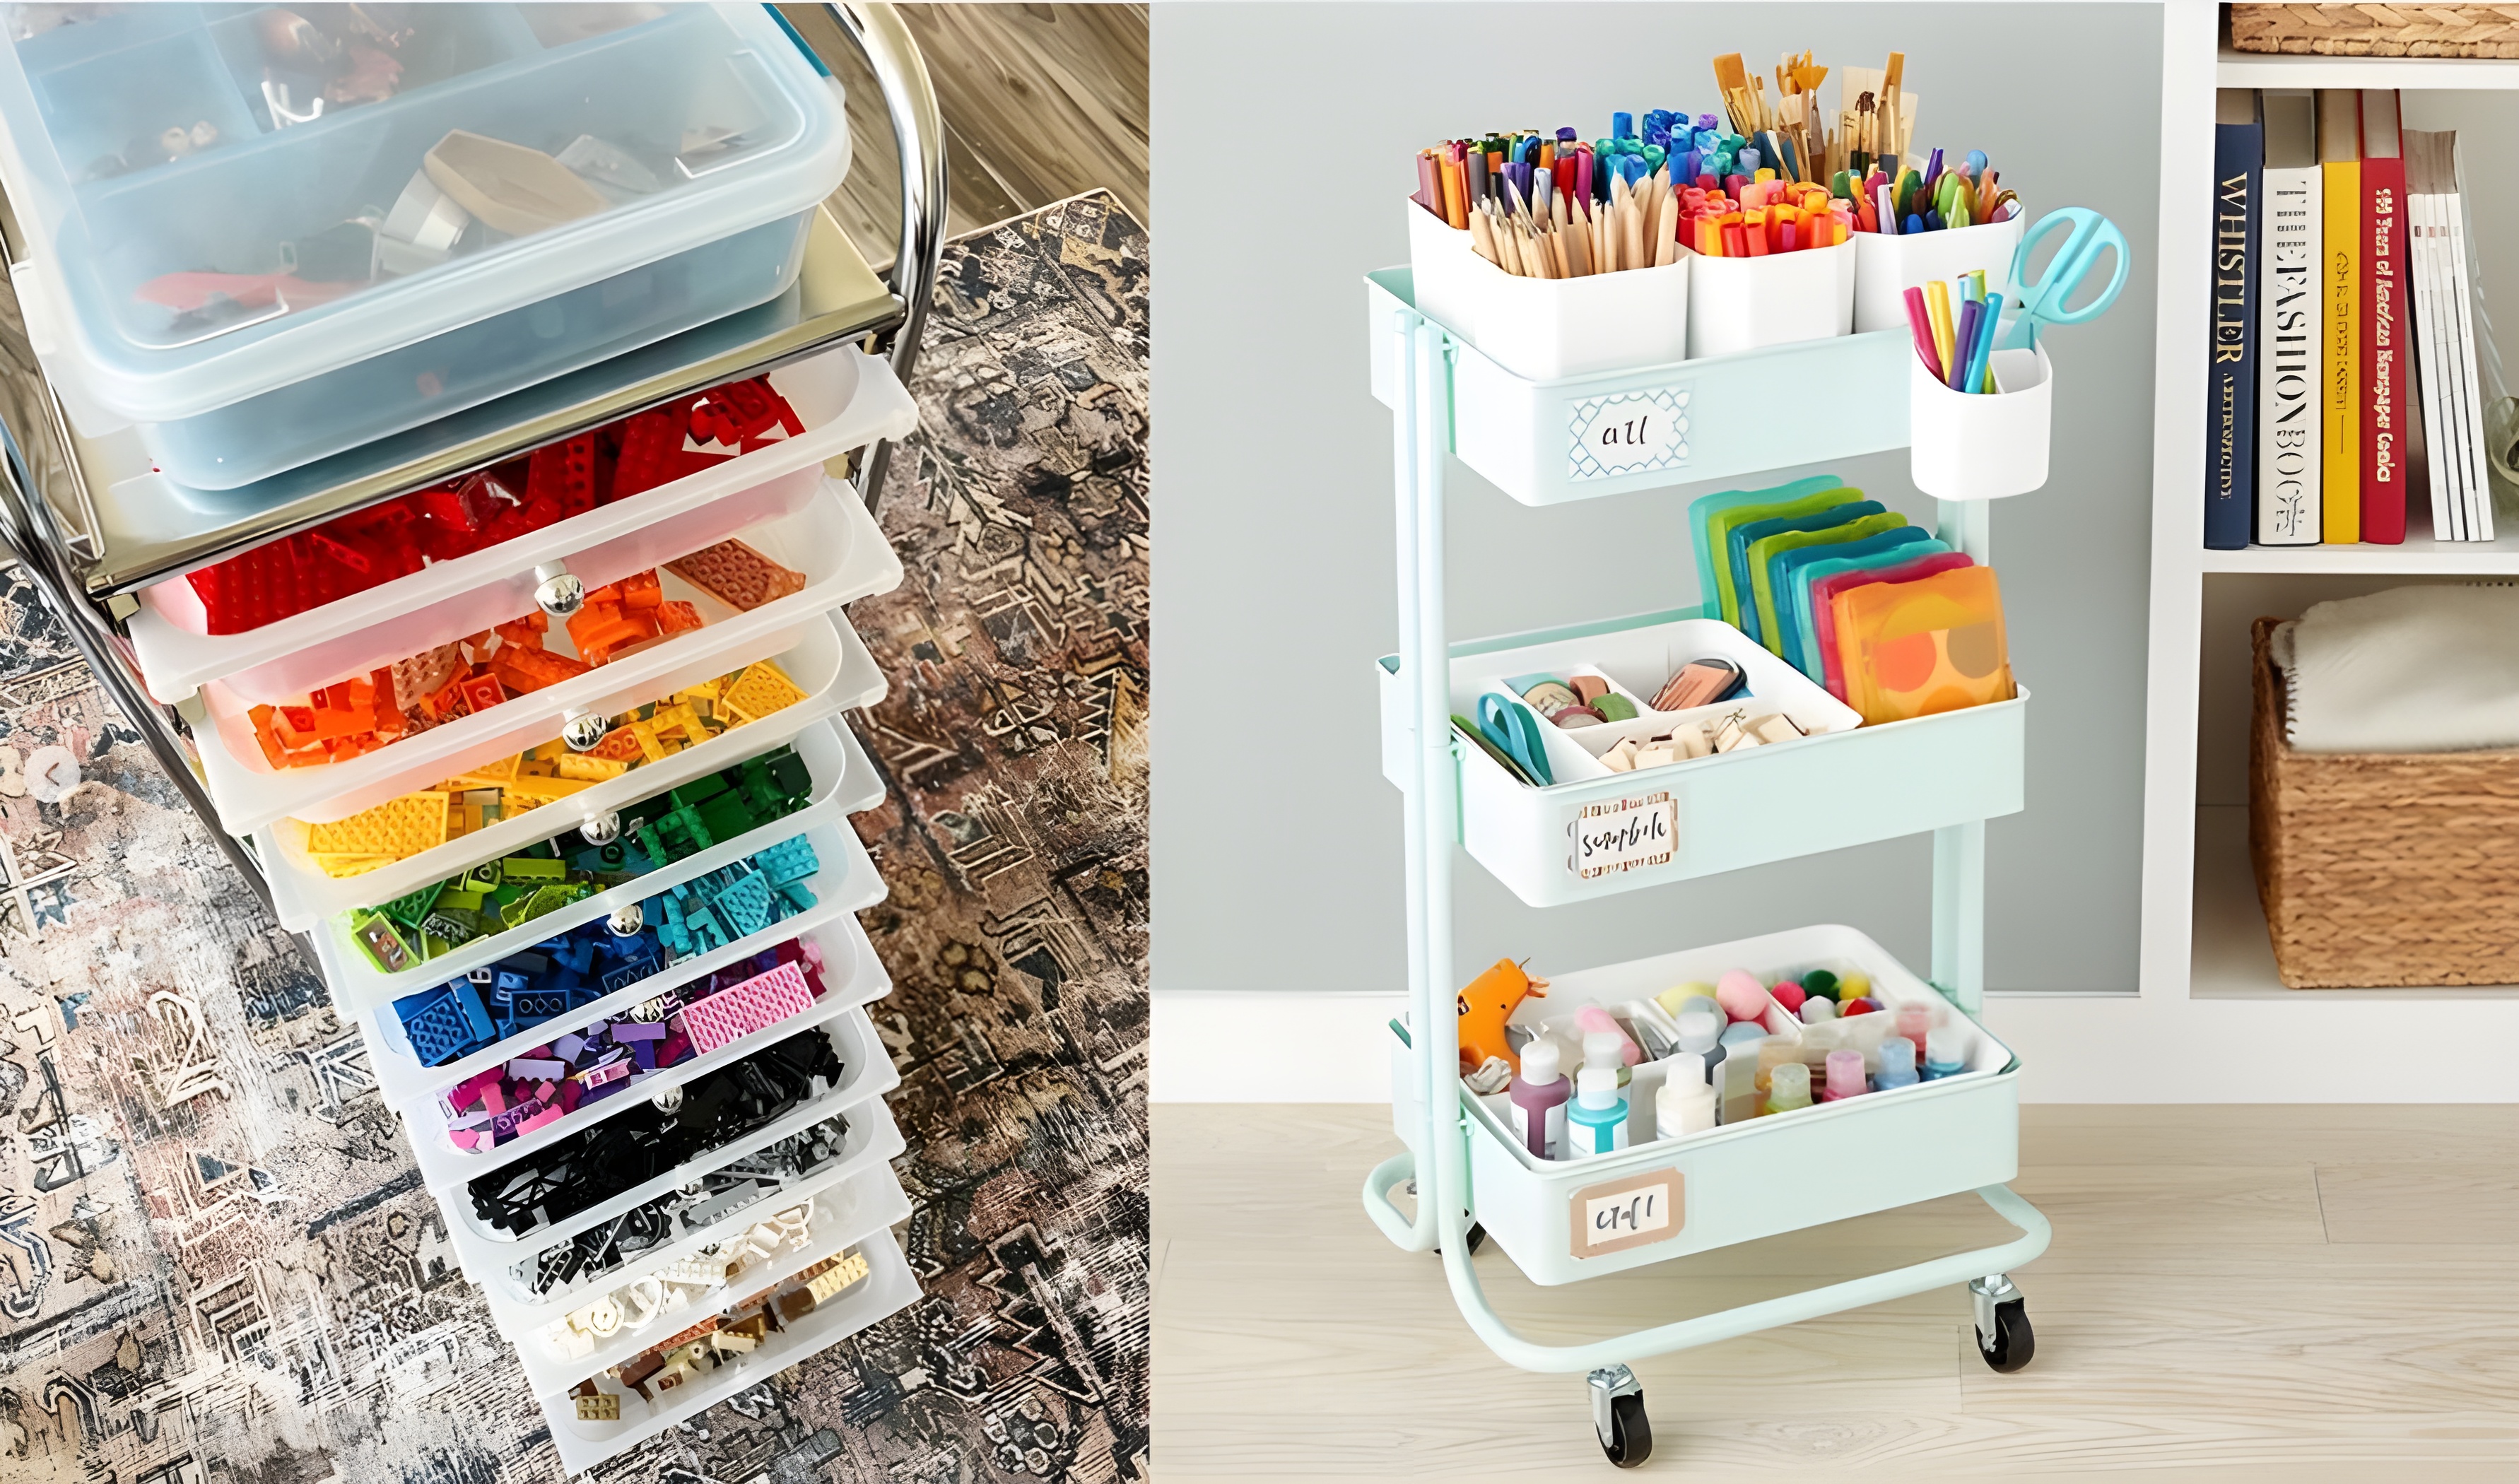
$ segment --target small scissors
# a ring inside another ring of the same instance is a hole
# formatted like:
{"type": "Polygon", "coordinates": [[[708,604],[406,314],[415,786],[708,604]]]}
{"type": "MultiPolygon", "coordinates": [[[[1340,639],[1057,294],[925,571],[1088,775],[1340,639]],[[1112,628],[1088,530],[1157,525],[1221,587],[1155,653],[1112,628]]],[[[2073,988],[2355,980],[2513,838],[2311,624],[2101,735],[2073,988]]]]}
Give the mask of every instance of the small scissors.
{"type": "Polygon", "coordinates": [[[2019,312],[2009,347],[2035,349],[2041,325],[2080,324],[2095,318],[2113,304],[2130,272],[2130,247],[2118,227],[2089,208],[2068,207],[2053,211],[2029,229],[2017,247],[2011,269],[2019,312]],[[2075,310],[2065,306],[2094,267],[2099,251],[2114,249],[2114,274],[2105,288],[2089,303],[2075,310]],[[2034,283],[2028,276],[2030,258],[2037,243],[2058,226],[2069,227],[2068,235],[2049,262],[2043,277],[2034,283]]]}
{"type": "Polygon", "coordinates": [[[1492,692],[1480,697],[1479,723],[1480,732],[1528,775],[1537,786],[1553,786],[1553,776],[1546,756],[1539,720],[1527,707],[1492,692]]]}

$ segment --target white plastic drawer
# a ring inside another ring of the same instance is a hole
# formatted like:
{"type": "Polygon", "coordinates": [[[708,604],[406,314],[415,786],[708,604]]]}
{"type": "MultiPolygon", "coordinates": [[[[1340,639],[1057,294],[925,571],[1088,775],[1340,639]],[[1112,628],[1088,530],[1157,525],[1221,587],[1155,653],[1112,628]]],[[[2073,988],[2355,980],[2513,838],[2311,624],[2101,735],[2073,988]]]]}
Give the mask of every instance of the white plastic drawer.
{"type": "MultiPolygon", "coordinates": [[[[442,1098],[472,1071],[447,1076],[448,1069],[430,1069],[425,1095],[400,1108],[426,1185],[459,1200],[463,1183],[518,1162],[662,1092],[882,996],[892,985],[855,924],[851,896],[882,897],[879,877],[869,894],[864,881],[874,870],[861,849],[845,851],[832,834],[852,835],[845,825],[827,823],[810,835],[825,868],[808,883],[818,900],[809,923],[790,918],[723,948],[692,957],[602,998],[608,1010],[589,1006],[527,1031],[527,1049],[600,1019],[616,1017],[634,1005],[791,939],[809,937],[824,955],[823,994],[796,1015],[705,1055],[692,1057],[506,1144],[465,1152],[451,1141],[442,1098]]],[[[394,1021],[389,1006],[376,1017],[380,1028],[394,1021]]],[[[508,1059],[484,1054],[490,1064],[508,1059]]]]}
{"type": "MultiPolygon", "coordinates": [[[[1530,788],[1468,741],[1456,741],[1460,839],[1469,853],[1526,903],[1556,905],[2015,812],[2024,807],[2025,685],[2013,699],[1892,723],[1821,731],[1788,741],[1629,772],[1609,772],[1585,756],[1551,787],[1530,788]],[[1675,834],[1665,859],[1585,876],[1573,857],[1577,822],[1622,808],[1661,814],[1675,834]]],[[[1452,645],[1449,699],[1454,713],[1475,719],[1479,694],[1499,688],[1494,679],[1586,665],[1647,696],[1684,662],[1720,651],[1746,663],[1757,711],[1781,708],[1808,725],[1811,717],[1853,714],[1736,631],[1688,610],[1452,645]],[[1715,630],[1739,641],[1730,647],[1708,636],[1715,630]],[[1807,713],[1793,696],[1816,697],[1807,713]]],[[[1392,655],[1375,665],[1382,700],[1385,775],[1403,787],[1413,733],[1413,697],[1392,655]]],[[[1580,746],[1562,735],[1548,738],[1551,758],[1580,746]]]]}
{"type": "MultiPolygon", "coordinates": [[[[828,720],[807,727],[792,744],[814,777],[812,800],[805,807],[733,838],[505,932],[481,938],[395,974],[379,971],[353,938],[349,912],[336,914],[310,930],[336,1007],[355,1016],[376,1008],[391,1022],[390,1002],[454,979],[479,965],[492,963],[578,926],[609,916],[618,907],[641,901],[793,837],[807,834],[844,812],[841,789],[856,794],[872,768],[844,728],[828,720]]],[[[411,1056],[398,1034],[392,1039],[404,1062],[411,1056]]],[[[388,1101],[402,1107],[389,1087],[388,1101]]]]}
{"type": "MultiPolygon", "coordinates": [[[[783,1210],[812,1201],[803,1246],[780,1245],[771,1258],[754,1262],[724,1287],[689,1299],[680,1308],[656,1314],[650,1297],[659,1282],[652,1268],[641,1277],[597,1286],[544,1324],[529,1327],[515,1321],[493,1299],[492,1314],[515,1348],[535,1396],[574,1419],[574,1409],[563,1394],[581,1380],[626,1361],[730,1303],[781,1284],[816,1263],[881,1235],[909,1217],[911,1204],[892,1169],[875,1166],[812,1195],[773,1199],[769,1204],[783,1210]],[[627,1313],[617,1331],[599,1338],[593,1352],[573,1359],[553,1337],[554,1327],[565,1332],[568,1314],[609,1297],[627,1313]],[[654,1317],[634,1328],[630,1321],[643,1311],[654,1317]]],[[[757,1211],[712,1235],[721,1243],[735,1239],[770,1213],[757,1211]]]]}
{"type": "MultiPolygon", "coordinates": [[[[510,541],[244,633],[211,636],[199,595],[181,575],[144,589],[128,628],[136,658],[155,697],[172,705],[214,679],[247,702],[274,702],[348,675],[359,675],[533,610],[536,566],[560,561],[592,588],[607,584],[803,509],[822,487],[822,462],[874,440],[900,438],[916,426],[916,408],[887,364],[849,347],[771,372],[770,380],[805,422],[806,432],[510,541]]],[[[871,520],[848,533],[852,551],[870,539],[871,520]]]]}
{"type": "MultiPolygon", "coordinates": [[[[803,589],[746,611],[729,608],[667,570],[658,573],[665,599],[692,602],[703,625],[590,671],[346,761],[275,769],[260,748],[247,700],[216,681],[201,688],[210,722],[197,738],[208,788],[230,832],[244,834],[287,816],[318,823],[336,820],[555,738],[567,718],[584,713],[617,714],[786,649],[812,618],[856,597],[891,589],[902,578],[898,560],[860,503],[836,484],[826,484],[818,498],[798,513],[747,534],[755,547],[808,579],[803,589]]],[[[546,648],[574,657],[564,622],[551,622],[546,648]]]]}
{"type": "MultiPolygon", "coordinates": [[[[1567,1159],[1535,1159],[1495,1106],[1449,1079],[1467,1113],[1473,1215],[1533,1283],[1555,1286],[2009,1181],[2017,1165],[2017,1061],[2010,1050],[1863,933],[1828,924],[1571,973],[1549,972],[1546,997],[1524,1000],[1510,1024],[1528,1025],[1559,1019],[1587,1004],[1615,1006],[1690,982],[1714,982],[1727,969],[1745,969],[1769,983],[1816,968],[1860,969],[1888,1006],[1927,1002],[1969,1036],[1966,1070],[1947,1077],[1735,1123],[1680,1138],[1649,1140],[1613,1154],[1567,1159]],[[1571,1211],[1576,1194],[1598,1195],[1667,1169],[1677,1173],[1671,1224],[1666,1237],[1597,1255],[1575,1256],[1571,1211]]],[[[1414,1055],[1392,1039],[1394,1105],[1403,1135],[1417,1143],[1422,1122],[1414,1107],[1414,1055]]]]}
{"type": "MultiPolygon", "coordinates": [[[[502,1331],[520,1343],[598,1294],[636,1281],[729,1236],[770,1213],[846,1182],[862,1180],[905,1152],[906,1144],[887,1107],[878,1100],[846,1112],[847,1129],[833,1157],[818,1167],[722,1209],[703,1207],[695,1214],[673,1218],[669,1235],[603,1267],[582,1271],[565,1283],[538,1291],[532,1280],[538,1263],[568,1241],[536,1241],[508,1250],[459,1249],[467,1278],[482,1289],[502,1331]]],[[[693,1180],[728,1166],[721,1162],[692,1168],[693,1180]]]]}
{"type": "Polygon", "coordinates": [[[688,1180],[693,1174],[717,1166],[859,1105],[873,1104],[899,1084],[899,1075],[863,1009],[857,1007],[824,1024],[818,1033],[828,1034],[845,1068],[839,1083],[765,1126],[563,1220],[514,1237],[481,1222],[468,1193],[460,1187],[440,1193],[452,1242],[468,1271],[482,1271],[515,1261],[542,1247],[600,1224],[688,1180]]]}
{"type": "Polygon", "coordinates": [[[806,727],[841,710],[874,704],[887,692],[883,675],[845,619],[835,612],[806,622],[795,644],[772,657],[806,697],[787,708],[540,808],[526,810],[371,872],[340,878],[329,876],[308,855],[308,824],[286,817],[254,832],[252,842],[270,879],[282,926],[299,932],[346,908],[386,901],[587,820],[794,740],[806,727]]]}
{"type": "Polygon", "coordinates": [[[563,1397],[544,1400],[553,1441],[565,1467],[573,1472],[585,1470],[815,1355],[907,1307],[919,1297],[920,1288],[894,1238],[886,1231],[859,1244],[869,1265],[869,1274],[855,1287],[768,1339],[756,1352],[734,1359],[699,1380],[662,1395],[651,1405],[604,1376],[597,1384],[619,1400],[620,1416],[616,1421],[578,1420],[573,1402],[563,1397]]]}

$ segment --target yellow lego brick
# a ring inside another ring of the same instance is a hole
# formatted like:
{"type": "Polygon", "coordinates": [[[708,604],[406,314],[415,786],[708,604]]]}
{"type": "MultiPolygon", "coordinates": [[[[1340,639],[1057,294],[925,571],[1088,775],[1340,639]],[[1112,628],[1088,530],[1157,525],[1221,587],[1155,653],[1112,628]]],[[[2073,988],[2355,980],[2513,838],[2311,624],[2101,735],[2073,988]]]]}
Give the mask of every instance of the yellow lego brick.
{"type": "Polygon", "coordinates": [[[639,744],[643,760],[649,762],[659,761],[670,755],[658,739],[656,728],[650,721],[641,720],[631,723],[629,729],[639,744]]]}
{"type": "Polygon", "coordinates": [[[448,834],[450,796],[445,792],[423,791],[406,795],[339,821],[310,825],[307,849],[310,854],[380,855],[390,859],[402,859],[444,842],[448,834]]]}
{"type": "Polygon", "coordinates": [[[629,770],[629,764],[574,754],[556,760],[556,773],[559,778],[597,782],[616,777],[629,770]]]}
{"type": "Polygon", "coordinates": [[[396,857],[330,852],[310,852],[310,857],[329,877],[345,878],[367,873],[395,862],[396,857]]]}
{"type": "Polygon", "coordinates": [[[471,769],[439,785],[440,790],[450,793],[461,793],[470,789],[502,787],[515,776],[521,761],[520,754],[471,769]]]}
{"type": "Polygon", "coordinates": [[[584,1420],[618,1420],[620,1417],[620,1399],[614,1395],[598,1393],[594,1395],[581,1395],[574,1398],[577,1418],[584,1420]]]}
{"type": "Polygon", "coordinates": [[[710,679],[677,692],[673,699],[682,702],[692,702],[697,701],[714,702],[723,694],[723,682],[718,679],[710,679]]]}
{"type": "Polygon", "coordinates": [[[758,720],[804,699],[804,694],[773,663],[765,660],[748,667],[723,696],[724,706],[738,722],[758,720]]]}
{"type": "Polygon", "coordinates": [[[865,1278],[871,1269],[862,1254],[853,1251],[841,1258],[828,1269],[810,1280],[808,1288],[818,1305],[829,1302],[840,1293],[865,1278]]]}
{"type": "Polygon", "coordinates": [[[521,776],[509,785],[504,796],[509,807],[529,800],[538,803],[565,797],[595,786],[592,781],[555,776],[521,776]]]}

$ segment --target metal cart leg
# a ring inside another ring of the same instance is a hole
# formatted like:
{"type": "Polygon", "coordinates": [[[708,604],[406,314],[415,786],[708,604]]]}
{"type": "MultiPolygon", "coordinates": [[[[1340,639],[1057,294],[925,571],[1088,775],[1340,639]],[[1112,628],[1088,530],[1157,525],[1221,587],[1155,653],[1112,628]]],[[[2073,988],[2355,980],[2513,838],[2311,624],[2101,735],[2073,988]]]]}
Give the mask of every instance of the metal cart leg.
{"type": "MultiPolygon", "coordinates": [[[[1390,1240],[1407,1251],[1438,1249],[1455,1302],[1475,1333],[1505,1362],[1534,1373],[1589,1373],[1596,1430],[1611,1461],[1630,1467],[1652,1449],[1640,1385],[1628,1363],[1952,1285],[1967,1284],[1977,1306],[1980,1349],[1998,1371],[2026,1365],[2031,1348],[2024,1302],[2003,1274],[2042,1254],[2053,1233],[2045,1216],[2004,1185],[1987,1186],[1975,1194],[2021,1235],[2007,1243],[1584,1344],[1542,1344],[1519,1335],[1489,1304],[1472,1260],[1475,1197],[1468,1170],[1469,1124],[1458,1078],[1458,1022],[1451,1010],[1451,866],[1458,836],[1458,754],[1449,723],[1449,660],[1443,603],[1444,460],[1450,447],[1452,347],[1441,328],[1404,308],[1393,317],[1400,397],[1393,458],[1400,586],[1401,674],[1411,699],[1412,744],[1404,772],[1407,838],[1411,1080],[1424,1118],[1407,1152],[1383,1161],[1367,1176],[1361,1196],[1368,1215],[1390,1240]],[[1390,1193],[1411,1181],[1417,1196],[1414,1216],[1400,1212],[1390,1193]]],[[[1980,821],[1935,832],[1934,982],[1972,1017],[1982,999],[1983,826],[1980,821]]],[[[1944,540],[1983,559],[1988,523],[1983,502],[1944,509],[1944,540]]]]}

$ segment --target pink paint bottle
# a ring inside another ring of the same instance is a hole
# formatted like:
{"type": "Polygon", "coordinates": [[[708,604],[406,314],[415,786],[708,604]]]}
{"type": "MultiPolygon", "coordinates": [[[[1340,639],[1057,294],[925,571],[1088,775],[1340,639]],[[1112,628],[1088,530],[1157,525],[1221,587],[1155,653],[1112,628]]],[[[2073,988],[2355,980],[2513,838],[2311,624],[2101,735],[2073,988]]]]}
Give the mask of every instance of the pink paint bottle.
{"type": "Polygon", "coordinates": [[[1896,1006],[1894,1024],[1896,1035],[1909,1041],[1916,1047],[1922,1048],[1933,1024],[1933,1008],[1925,1002],[1909,1002],[1896,1006]]]}
{"type": "Polygon", "coordinates": [[[1566,1149],[1565,1108],[1572,1091],[1569,1080],[1560,1070],[1561,1049],[1555,1039],[1542,1035],[1526,1044],[1521,1054],[1521,1069],[1508,1087],[1508,1096],[1514,1108],[1517,1126],[1527,1149],[1535,1157],[1549,1158],[1566,1149]]]}
{"type": "Polygon", "coordinates": [[[1821,1095],[1821,1101],[1830,1102],[1866,1093],[1868,1089],[1863,1053],[1849,1048],[1830,1052],[1826,1058],[1826,1083],[1821,1095]]]}

